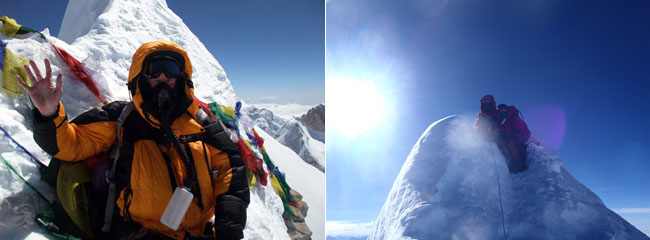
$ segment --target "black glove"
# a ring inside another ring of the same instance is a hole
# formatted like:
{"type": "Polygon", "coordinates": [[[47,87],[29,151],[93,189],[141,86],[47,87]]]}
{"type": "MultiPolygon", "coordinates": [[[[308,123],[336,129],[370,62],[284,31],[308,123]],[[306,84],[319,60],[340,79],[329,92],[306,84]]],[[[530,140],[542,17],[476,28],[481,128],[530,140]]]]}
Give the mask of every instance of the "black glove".
{"type": "Polygon", "coordinates": [[[241,239],[244,237],[243,232],[246,222],[246,206],[242,200],[232,195],[221,195],[217,198],[217,202],[215,208],[215,220],[214,227],[216,238],[221,240],[226,239],[241,239]]]}

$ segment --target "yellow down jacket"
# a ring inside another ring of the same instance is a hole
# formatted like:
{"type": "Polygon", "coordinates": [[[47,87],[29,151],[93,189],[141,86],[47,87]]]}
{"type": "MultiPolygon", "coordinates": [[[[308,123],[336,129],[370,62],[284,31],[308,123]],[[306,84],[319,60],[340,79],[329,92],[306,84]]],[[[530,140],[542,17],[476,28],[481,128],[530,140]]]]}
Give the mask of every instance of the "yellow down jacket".
{"type": "MultiPolygon", "coordinates": [[[[128,81],[132,87],[131,92],[136,111],[130,114],[122,128],[125,144],[129,144],[123,151],[118,162],[119,174],[126,174],[127,181],[121,187],[118,183],[119,194],[116,201],[117,208],[124,219],[131,221],[175,239],[183,239],[187,233],[198,235],[203,234],[208,221],[214,216],[215,220],[214,230],[217,237],[227,239],[243,237],[243,230],[246,220],[246,210],[249,200],[247,181],[244,163],[238,153],[219,151],[219,146],[203,140],[192,141],[185,145],[195,168],[201,195],[200,199],[194,198],[178,230],[173,230],[160,223],[160,219],[173,193],[172,184],[181,185],[187,176],[186,168],[180,156],[172,144],[157,143],[151,132],[159,131],[158,121],[149,114],[144,114],[141,107],[142,98],[138,84],[131,84],[140,79],[143,61],[149,54],[160,51],[173,51],[181,54],[185,61],[184,71],[186,79],[185,92],[189,99],[193,99],[192,68],[188,54],[178,45],[170,41],[156,41],[143,44],[134,54],[129,73],[128,81]],[[129,128],[129,121],[141,122],[139,126],[129,128]],[[164,159],[168,157],[169,163],[164,159]]],[[[80,161],[97,154],[111,146],[116,140],[116,119],[127,102],[113,102],[99,109],[91,109],[69,122],[62,104],[60,102],[58,115],[46,118],[34,111],[35,131],[34,138],[41,147],[56,158],[69,162],[80,161]]],[[[192,101],[184,114],[174,120],[170,127],[177,136],[203,133],[205,130],[195,117],[200,109],[196,101],[192,101]]]]}

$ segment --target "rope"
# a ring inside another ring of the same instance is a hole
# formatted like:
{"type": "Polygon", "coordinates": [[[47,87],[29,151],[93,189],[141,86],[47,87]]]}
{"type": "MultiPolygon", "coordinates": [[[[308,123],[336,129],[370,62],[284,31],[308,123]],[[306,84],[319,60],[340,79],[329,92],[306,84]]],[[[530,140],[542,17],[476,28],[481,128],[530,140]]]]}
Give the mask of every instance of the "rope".
{"type": "Polygon", "coordinates": [[[493,151],[492,147],[490,145],[490,149],[492,156],[494,165],[494,169],[497,177],[497,181],[499,197],[500,209],[501,209],[502,223],[504,238],[505,239],[507,240],[507,238],[505,226],[505,220],[502,203],[502,199],[500,187],[500,179],[496,166],[496,162],[493,151]]]}
{"type": "Polygon", "coordinates": [[[8,162],[0,153],[0,160],[18,177],[30,188],[35,192],[45,201],[49,203],[50,201],[35,188],[32,184],[27,181],[19,174],[17,172],[8,162]]]}
{"type": "Polygon", "coordinates": [[[4,134],[6,136],[15,144],[24,152],[28,155],[30,156],[30,160],[36,164],[39,168],[39,170],[43,171],[47,168],[43,163],[38,160],[28,151],[12,137],[9,134],[4,128],[0,127],[0,129],[4,134]]]}

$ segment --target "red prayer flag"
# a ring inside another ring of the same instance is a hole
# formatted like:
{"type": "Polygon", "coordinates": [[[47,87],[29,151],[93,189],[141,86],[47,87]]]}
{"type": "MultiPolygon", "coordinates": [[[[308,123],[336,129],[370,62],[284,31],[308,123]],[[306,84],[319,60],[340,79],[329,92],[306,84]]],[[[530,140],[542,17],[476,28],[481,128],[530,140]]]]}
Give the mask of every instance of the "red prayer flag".
{"type": "Polygon", "coordinates": [[[73,57],[66,51],[56,46],[52,42],[51,45],[73,73],[77,78],[80,81],[97,97],[100,103],[105,103],[99,92],[99,90],[94,81],[85,71],[83,68],[83,64],[73,57]]]}
{"type": "Polygon", "coordinates": [[[252,130],[255,138],[257,139],[258,146],[261,150],[263,147],[264,140],[257,134],[257,133],[254,128],[252,130]]]}
{"type": "Polygon", "coordinates": [[[243,159],[248,169],[252,171],[254,175],[258,176],[261,185],[266,186],[267,182],[267,174],[265,170],[264,172],[263,165],[263,160],[256,157],[253,153],[244,142],[240,137],[236,145],[239,149],[243,159]]]}

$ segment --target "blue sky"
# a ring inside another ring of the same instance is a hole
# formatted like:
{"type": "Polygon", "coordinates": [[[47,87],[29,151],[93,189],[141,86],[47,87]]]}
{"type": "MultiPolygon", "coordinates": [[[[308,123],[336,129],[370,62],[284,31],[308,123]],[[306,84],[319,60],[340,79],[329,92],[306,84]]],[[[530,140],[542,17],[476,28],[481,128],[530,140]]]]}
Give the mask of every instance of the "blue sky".
{"type": "MultiPolygon", "coordinates": [[[[324,2],[315,0],[291,0],[275,1],[255,0],[239,1],[231,0],[209,1],[192,1],[168,0],[168,5],[198,37],[224,68],[238,96],[250,103],[295,103],[309,105],[315,105],[324,102],[324,69],[325,57],[324,48],[325,40],[324,31],[325,17],[324,2]]],[[[10,1],[2,4],[0,15],[6,15],[17,20],[20,24],[39,30],[49,27],[51,35],[57,36],[68,1],[10,1]]]]}
{"type": "Polygon", "coordinates": [[[650,127],[647,120],[650,115],[650,17],[647,13],[650,3],[638,1],[489,1],[376,1],[364,0],[354,1],[330,0],[327,4],[327,81],[328,126],[327,137],[327,221],[365,222],[374,220],[385,200],[396,176],[412,147],[428,125],[445,116],[459,114],[474,118],[479,109],[479,99],[486,94],[493,94],[498,103],[514,104],[521,110],[531,130],[557,149],[566,169],[579,181],[596,193],[610,209],[640,208],[621,215],[650,233],[650,127]],[[357,87],[353,94],[341,95],[341,91],[351,84],[357,87]],[[367,117],[366,123],[353,120],[355,116],[367,117]],[[337,112],[341,105],[351,110],[337,112]],[[371,107],[376,102],[382,107],[371,107]]]}

